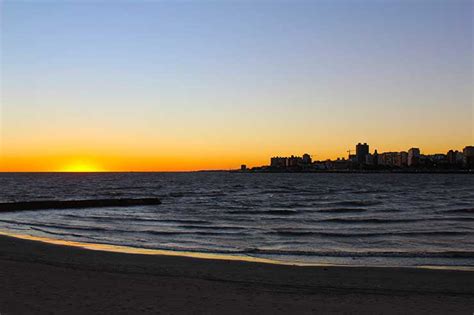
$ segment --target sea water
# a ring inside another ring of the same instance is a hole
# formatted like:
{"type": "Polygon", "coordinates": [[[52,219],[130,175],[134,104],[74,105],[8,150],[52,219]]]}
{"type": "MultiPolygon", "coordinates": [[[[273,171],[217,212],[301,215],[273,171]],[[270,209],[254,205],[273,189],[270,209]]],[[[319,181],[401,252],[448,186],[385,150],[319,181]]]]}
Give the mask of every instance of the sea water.
{"type": "Polygon", "coordinates": [[[161,205],[120,208],[96,208],[0,213],[0,231],[75,241],[129,246],[143,248],[212,253],[266,258],[287,262],[388,266],[474,266],[474,176],[467,174],[401,174],[261,173],[195,172],[187,173],[0,173],[0,202],[13,202],[43,200],[67,200],[158,197],[162,199],[161,205]]]}

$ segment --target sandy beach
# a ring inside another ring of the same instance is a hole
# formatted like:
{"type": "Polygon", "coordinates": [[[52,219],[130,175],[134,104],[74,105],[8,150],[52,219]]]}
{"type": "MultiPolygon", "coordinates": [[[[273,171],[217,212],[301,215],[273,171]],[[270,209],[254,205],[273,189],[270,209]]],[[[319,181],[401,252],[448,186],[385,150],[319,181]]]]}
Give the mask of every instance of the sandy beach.
{"type": "Polygon", "coordinates": [[[417,269],[410,268],[322,267],[289,266],[236,261],[213,260],[171,256],[128,254],[88,250],[80,248],[50,244],[0,236],[0,314],[72,314],[191,313],[195,314],[224,313],[272,313],[321,313],[450,314],[471,314],[474,309],[474,273],[466,271],[417,269]]]}

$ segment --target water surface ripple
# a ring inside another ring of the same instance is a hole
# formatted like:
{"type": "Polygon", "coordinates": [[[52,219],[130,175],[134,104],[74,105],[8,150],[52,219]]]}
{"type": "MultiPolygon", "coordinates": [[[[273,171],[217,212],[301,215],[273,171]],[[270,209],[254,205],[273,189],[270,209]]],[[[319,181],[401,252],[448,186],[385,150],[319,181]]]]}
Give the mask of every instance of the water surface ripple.
{"type": "Polygon", "coordinates": [[[421,265],[474,266],[474,176],[454,174],[263,174],[241,173],[159,173],[23,174],[3,173],[0,177],[0,202],[18,202],[42,200],[71,200],[125,198],[162,198],[162,204],[123,208],[114,207],[31,211],[0,214],[0,230],[69,240],[149,248],[244,255],[288,261],[367,265],[421,265]]]}

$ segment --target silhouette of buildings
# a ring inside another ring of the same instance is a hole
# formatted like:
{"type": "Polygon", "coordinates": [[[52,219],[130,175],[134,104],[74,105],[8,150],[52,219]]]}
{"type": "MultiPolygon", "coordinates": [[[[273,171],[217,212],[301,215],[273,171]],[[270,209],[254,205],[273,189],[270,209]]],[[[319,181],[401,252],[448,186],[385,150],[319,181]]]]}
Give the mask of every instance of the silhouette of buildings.
{"type": "Polygon", "coordinates": [[[463,161],[464,167],[471,169],[473,169],[474,167],[474,146],[466,146],[463,150],[463,161]]]}
{"type": "Polygon", "coordinates": [[[288,158],[288,167],[293,168],[297,167],[298,165],[302,163],[302,159],[301,157],[293,156],[292,154],[292,156],[288,158]]]}
{"type": "Polygon", "coordinates": [[[310,155],[306,153],[304,155],[303,153],[302,159],[302,163],[305,165],[310,165],[312,163],[312,159],[310,155]]]}
{"type": "Polygon", "coordinates": [[[366,143],[363,144],[359,143],[356,146],[356,162],[360,164],[366,164],[366,157],[369,153],[369,145],[366,143]]]}
{"type": "Polygon", "coordinates": [[[277,156],[275,157],[271,157],[270,162],[270,167],[276,169],[291,169],[293,170],[306,168],[312,165],[312,159],[310,155],[306,153],[301,156],[303,157],[291,155],[290,157],[281,157],[277,156]]]}
{"type": "MultiPolygon", "coordinates": [[[[438,154],[424,155],[419,148],[412,147],[408,151],[392,152],[384,152],[380,153],[376,150],[371,155],[368,143],[357,143],[355,155],[349,153],[349,159],[339,158],[335,160],[313,161],[312,156],[306,153],[301,156],[292,155],[288,157],[275,156],[270,158],[270,165],[252,168],[253,171],[310,171],[353,171],[357,170],[364,171],[380,170],[401,171],[417,171],[470,170],[474,169],[474,146],[466,146],[462,152],[458,151],[450,150],[445,154],[438,154]]],[[[241,171],[248,171],[246,165],[241,165],[241,171]]]]}
{"type": "Polygon", "coordinates": [[[378,166],[379,162],[379,156],[377,150],[375,150],[373,156],[372,161],[373,159],[373,164],[374,166],[378,166]]]}
{"type": "Polygon", "coordinates": [[[284,168],[288,167],[288,158],[286,157],[272,157],[270,161],[270,166],[274,168],[284,168]]]}
{"type": "Polygon", "coordinates": [[[399,153],[397,152],[384,152],[379,155],[379,165],[385,166],[392,167],[396,165],[397,158],[399,153]]]}
{"type": "Polygon", "coordinates": [[[418,148],[410,148],[408,151],[408,158],[407,165],[410,166],[417,166],[419,162],[420,156],[420,149],[418,148]]]}
{"type": "Polygon", "coordinates": [[[408,153],[404,151],[400,152],[398,152],[396,157],[395,164],[398,167],[404,167],[408,166],[408,153]]]}
{"type": "Polygon", "coordinates": [[[457,156],[458,155],[458,151],[449,150],[447,154],[447,161],[449,165],[456,165],[458,163],[457,156]]]}

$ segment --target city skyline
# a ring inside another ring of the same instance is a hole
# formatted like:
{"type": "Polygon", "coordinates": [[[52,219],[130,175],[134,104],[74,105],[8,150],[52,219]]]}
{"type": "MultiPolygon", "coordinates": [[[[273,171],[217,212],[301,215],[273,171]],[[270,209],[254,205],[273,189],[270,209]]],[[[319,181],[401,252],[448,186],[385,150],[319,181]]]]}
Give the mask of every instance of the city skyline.
{"type": "Polygon", "coordinates": [[[336,159],[362,139],[382,151],[400,151],[416,145],[428,154],[445,153],[451,149],[460,149],[474,142],[472,87],[472,22],[473,2],[460,0],[423,2],[336,1],[300,2],[217,2],[187,3],[165,2],[21,2],[5,1],[1,3],[0,136],[0,171],[181,171],[207,169],[236,169],[244,162],[249,165],[262,165],[274,154],[289,155],[293,152],[314,152],[318,159],[336,159]]]}
{"type": "Polygon", "coordinates": [[[359,143],[355,145],[355,150],[347,150],[347,156],[334,159],[317,159],[309,153],[305,153],[300,156],[293,154],[290,156],[276,155],[271,157],[269,164],[260,166],[248,167],[247,164],[241,164],[240,171],[303,171],[308,172],[326,170],[360,170],[365,171],[370,170],[374,171],[379,170],[397,170],[404,169],[432,171],[447,170],[463,170],[471,172],[474,167],[474,146],[467,145],[461,150],[451,149],[445,153],[440,152],[432,154],[428,154],[424,152],[418,147],[412,147],[406,150],[398,151],[390,151],[386,152],[380,151],[376,148],[371,152],[369,143],[359,143]]]}

